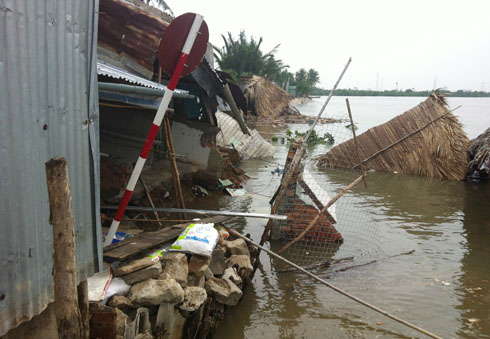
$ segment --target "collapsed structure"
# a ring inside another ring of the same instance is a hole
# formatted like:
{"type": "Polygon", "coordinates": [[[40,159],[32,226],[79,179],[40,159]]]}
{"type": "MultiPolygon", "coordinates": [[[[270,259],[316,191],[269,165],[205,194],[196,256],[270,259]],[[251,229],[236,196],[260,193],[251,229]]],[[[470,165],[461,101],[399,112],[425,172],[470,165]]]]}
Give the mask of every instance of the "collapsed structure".
{"type": "Polygon", "coordinates": [[[357,169],[362,168],[401,173],[411,175],[417,175],[443,179],[460,180],[464,179],[468,161],[466,152],[469,141],[459,121],[449,110],[445,97],[437,92],[435,92],[419,105],[383,124],[372,128],[357,137],[357,142],[352,139],[336,146],[324,155],[317,157],[318,165],[323,167],[357,169]]]}
{"type": "Polygon", "coordinates": [[[472,140],[468,149],[468,155],[470,160],[467,167],[467,179],[474,181],[478,181],[482,179],[488,179],[489,175],[490,161],[490,127],[488,129],[473,140],[472,140]]]}

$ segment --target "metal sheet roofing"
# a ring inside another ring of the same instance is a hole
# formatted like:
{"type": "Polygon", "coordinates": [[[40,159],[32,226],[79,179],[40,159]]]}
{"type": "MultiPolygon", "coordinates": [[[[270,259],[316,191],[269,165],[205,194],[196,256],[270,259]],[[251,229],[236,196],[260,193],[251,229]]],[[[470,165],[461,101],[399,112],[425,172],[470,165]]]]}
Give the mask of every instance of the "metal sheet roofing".
{"type": "Polygon", "coordinates": [[[0,335],[39,314],[53,299],[53,239],[52,228],[49,222],[49,207],[44,164],[52,157],[61,156],[66,158],[69,168],[75,225],[76,249],[79,280],[84,280],[96,270],[97,263],[101,264],[99,201],[98,173],[98,107],[96,65],[97,1],[59,0],[32,1],[28,0],[2,1],[0,12],[0,100],[0,217],[0,316],[0,335]]]}
{"type": "Polygon", "coordinates": [[[139,76],[130,73],[118,67],[114,66],[102,61],[98,60],[97,63],[97,74],[107,76],[116,79],[121,79],[134,84],[140,85],[146,87],[164,90],[168,88],[161,84],[151,81],[139,76]]]}
{"type": "Polygon", "coordinates": [[[233,118],[225,113],[218,111],[216,114],[218,125],[221,130],[216,137],[217,144],[224,147],[232,143],[235,149],[239,152],[240,156],[243,160],[255,158],[264,158],[273,156],[276,151],[275,147],[266,141],[255,129],[250,131],[250,136],[243,133],[237,121],[233,118]]]}
{"type": "MultiPolygon", "coordinates": [[[[164,91],[168,89],[167,86],[152,81],[131,73],[125,70],[118,67],[99,60],[97,62],[97,74],[117,79],[123,80],[127,82],[149,88],[152,88],[164,91]]],[[[184,90],[176,89],[174,94],[181,94],[185,95],[190,92],[184,90]]]]}

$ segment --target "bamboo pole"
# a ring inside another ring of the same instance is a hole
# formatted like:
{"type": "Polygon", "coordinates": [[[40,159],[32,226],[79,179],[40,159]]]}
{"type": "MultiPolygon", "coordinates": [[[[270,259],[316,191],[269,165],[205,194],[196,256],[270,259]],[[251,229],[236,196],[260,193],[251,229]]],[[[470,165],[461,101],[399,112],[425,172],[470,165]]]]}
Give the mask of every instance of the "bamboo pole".
{"type": "MultiPolygon", "coordinates": [[[[349,99],[347,97],[346,99],[346,103],[347,107],[353,135],[354,143],[355,141],[356,149],[357,159],[359,163],[361,163],[361,170],[364,172],[364,167],[362,163],[361,162],[360,153],[360,146],[358,142],[355,130],[355,126],[352,115],[350,105],[349,99]]],[[[364,185],[366,189],[367,187],[367,183],[364,179],[364,185]]]]}
{"type": "MultiPolygon", "coordinates": [[[[287,186],[292,176],[300,162],[306,150],[307,142],[310,136],[312,131],[315,127],[329,102],[333,94],[350,64],[353,59],[349,58],[347,63],[344,67],[341,73],[329,94],[326,101],[323,105],[320,111],[316,117],[314,122],[297,151],[291,162],[288,170],[285,170],[283,177],[281,181],[281,185],[274,196],[273,206],[271,208],[271,213],[275,214],[285,193],[286,193],[287,186]]],[[[271,221],[269,221],[264,230],[260,243],[262,245],[268,240],[270,231],[273,225],[271,221]]]]}
{"type": "MultiPolygon", "coordinates": [[[[170,165],[174,182],[174,187],[176,191],[177,204],[179,208],[185,209],[185,205],[181,186],[180,177],[176,163],[175,156],[174,158],[175,150],[171,130],[170,122],[167,114],[164,119],[165,136],[168,148],[170,165]]],[[[179,213],[179,216],[182,220],[187,218],[185,213],[179,213]]]]}
{"type": "MultiPolygon", "coordinates": [[[[155,205],[151,197],[149,190],[142,177],[142,175],[139,179],[144,189],[146,195],[152,207],[155,208],[155,205]]],[[[157,211],[153,211],[155,217],[160,226],[162,226],[162,224],[160,221],[159,216],[157,211]]]]}
{"type": "Polygon", "coordinates": [[[278,259],[308,275],[317,281],[339,293],[377,312],[406,326],[416,330],[430,337],[437,339],[442,339],[442,338],[433,333],[402,319],[383,310],[353,295],[348,293],[337,287],[329,283],[323,279],[292,262],[272,251],[254,242],[248,238],[228,227],[224,226],[228,231],[229,233],[241,238],[253,245],[269,254],[278,259]]]}
{"type": "Polygon", "coordinates": [[[365,179],[368,173],[365,173],[359,177],[346,187],[333,198],[324,206],[310,223],[303,231],[300,235],[287,244],[278,251],[277,250],[277,254],[281,254],[286,250],[304,237],[307,233],[317,222],[320,216],[321,215],[340,198],[348,191],[355,187],[358,183],[365,179]]]}
{"type": "Polygon", "coordinates": [[[74,220],[72,208],[72,202],[67,163],[64,158],[53,158],[45,164],[47,180],[47,185],[50,208],[50,222],[53,227],[53,245],[54,249],[53,264],[55,307],[59,337],[63,339],[82,338],[84,333],[82,320],[78,302],[77,281],[77,270],[75,246],[74,225],[74,220]]]}

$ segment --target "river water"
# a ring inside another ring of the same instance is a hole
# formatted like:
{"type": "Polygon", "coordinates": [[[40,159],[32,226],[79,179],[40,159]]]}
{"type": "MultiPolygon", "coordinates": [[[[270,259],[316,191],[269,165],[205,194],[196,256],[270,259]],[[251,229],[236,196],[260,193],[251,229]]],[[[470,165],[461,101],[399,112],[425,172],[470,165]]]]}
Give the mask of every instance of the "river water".
{"type": "MultiPolygon", "coordinates": [[[[314,271],[332,284],[393,314],[445,338],[490,338],[490,184],[476,184],[406,176],[388,173],[374,173],[368,177],[368,188],[361,185],[345,199],[355,199],[354,213],[361,220],[368,221],[359,226],[371,235],[371,242],[361,249],[347,239],[334,257],[343,257],[355,248],[357,252],[353,265],[373,259],[379,262],[341,272],[330,272],[324,268],[314,271]],[[413,254],[381,259],[415,249],[413,254]]],[[[423,337],[423,335],[358,304],[299,273],[281,273],[277,271],[285,266],[262,252],[261,259],[263,267],[257,271],[240,304],[230,309],[215,335],[216,339],[229,338],[398,338],[423,337]]],[[[285,128],[268,126],[259,128],[263,136],[278,147],[273,159],[247,161],[241,165],[250,177],[244,187],[250,194],[238,198],[224,197],[219,203],[221,209],[266,213],[270,211],[269,200],[279,183],[280,177],[270,173],[274,168],[283,166],[288,146],[280,141],[285,135],[285,128]]],[[[352,97],[350,103],[359,133],[386,121],[418,104],[424,98],[352,97]]],[[[458,116],[471,140],[490,126],[490,98],[449,98],[450,107],[463,106],[453,113],[458,116]]],[[[360,173],[347,173],[341,176],[334,171],[315,170],[315,175],[323,184],[345,186],[360,173]]],[[[266,220],[237,218],[232,221],[233,226],[259,240],[266,220]]],[[[333,97],[323,116],[337,117],[346,113],[345,98],[333,97]]],[[[304,115],[317,115],[326,97],[321,97],[298,107],[304,115]]],[[[309,150],[309,157],[326,152],[327,148],[323,145],[309,150]]],[[[290,125],[290,129],[307,130],[307,125],[290,125]]]]}

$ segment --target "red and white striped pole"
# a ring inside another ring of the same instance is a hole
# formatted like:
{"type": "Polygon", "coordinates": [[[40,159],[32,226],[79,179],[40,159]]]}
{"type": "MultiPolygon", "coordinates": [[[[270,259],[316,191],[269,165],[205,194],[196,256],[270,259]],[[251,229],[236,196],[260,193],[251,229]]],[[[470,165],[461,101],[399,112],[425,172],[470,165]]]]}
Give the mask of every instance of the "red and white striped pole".
{"type": "Polygon", "coordinates": [[[130,199],[143,168],[167,109],[185,65],[200,29],[204,17],[196,13],[193,23],[191,27],[168,85],[156,114],[154,120],[134,169],[129,180],[124,194],[122,199],[104,242],[104,247],[110,245],[116,233],[130,199]]]}

